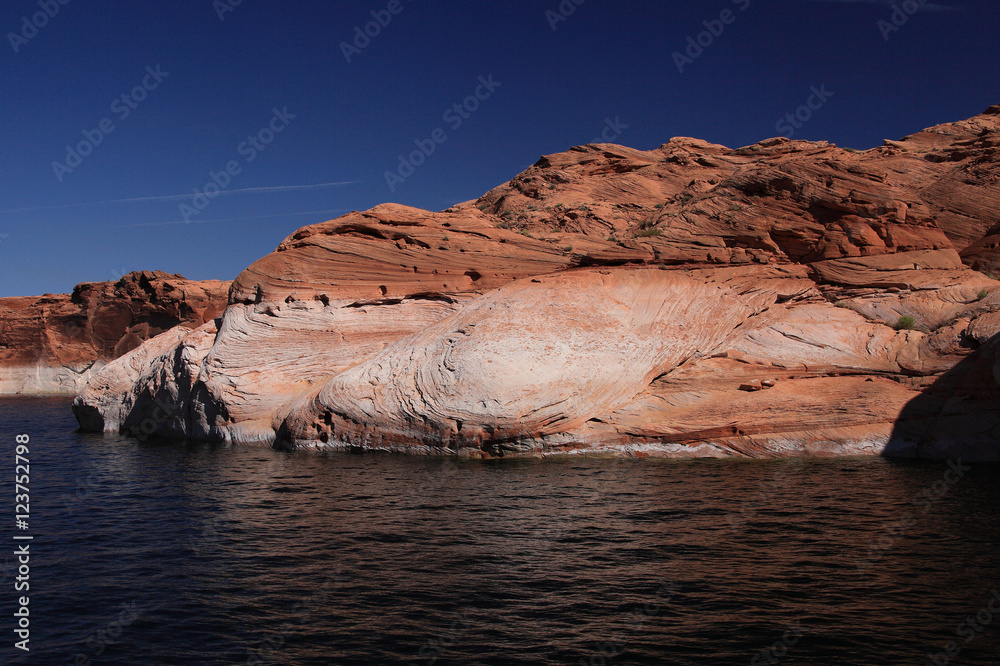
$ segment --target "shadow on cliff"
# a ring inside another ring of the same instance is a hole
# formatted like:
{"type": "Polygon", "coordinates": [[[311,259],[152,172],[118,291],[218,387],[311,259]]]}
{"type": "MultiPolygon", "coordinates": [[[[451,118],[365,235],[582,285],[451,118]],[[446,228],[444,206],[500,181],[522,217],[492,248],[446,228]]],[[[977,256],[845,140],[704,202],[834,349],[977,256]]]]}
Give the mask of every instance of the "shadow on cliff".
{"type": "Polygon", "coordinates": [[[960,458],[964,461],[1000,461],[1000,334],[996,334],[906,405],[895,422],[891,436],[881,455],[888,457],[915,458],[940,460],[960,458]]]}

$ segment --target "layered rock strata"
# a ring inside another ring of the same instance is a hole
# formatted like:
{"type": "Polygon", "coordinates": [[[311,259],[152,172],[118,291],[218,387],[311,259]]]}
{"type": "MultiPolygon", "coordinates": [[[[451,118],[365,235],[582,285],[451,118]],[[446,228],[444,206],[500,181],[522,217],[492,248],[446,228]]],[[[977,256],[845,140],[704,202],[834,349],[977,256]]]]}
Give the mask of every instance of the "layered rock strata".
{"type": "Polygon", "coordinates": [[[550,156],[479,199],[436,213],[390,204],[301,229],[235,279],[224,315],[194,330],[174,328],[96,372],[73,406],[82,426],[93,429],[268,445],[490,456],[583,452],[668,456],[895,455],[1000,460],[1000,283],[995,280],[1000,202],[1000,106],[860,153],[820,142],[771,139],[738,150],[682,137],[649,152],[601,143],[550,156]]]}
{"type": "Polygon", "coordinates": [[[158,271],[129,273],[116,282],[84,283],[76,286],[72,294],[46,295],[39,297],[0,298],[0,395],[29,394],[77,394],[92,375],[109,362],[138,347],[144,342],[177,326],[196,327],[221,315],[227,304],[229,282],[211,281],[198,282],[158,271]]]}

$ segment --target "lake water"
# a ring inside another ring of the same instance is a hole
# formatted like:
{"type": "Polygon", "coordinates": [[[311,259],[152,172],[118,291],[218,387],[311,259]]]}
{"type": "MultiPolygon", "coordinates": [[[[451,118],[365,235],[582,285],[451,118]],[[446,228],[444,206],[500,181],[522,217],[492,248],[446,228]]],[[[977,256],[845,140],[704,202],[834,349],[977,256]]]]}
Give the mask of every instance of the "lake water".
{"type": "Polygon", "coordinates": [[[544,460],[467,461],[381,455],[321,454],[103,436],[76,432],[69,399],[4,399],[0,405],[6,483],[0,601],[4,616],[0,662],[36,664],[609,664],[1000,664],[1000,619],[990,599],[1000,587],[1000,522],[998,468],[850,458],[789,461],[707,461],[623,460],[567,457],[544,460]],[[30,654],[14,649],[17,602],[15,547],[30,542],[30,654]],[[30,434],[30,529],[16,530],[13,483],[15,435],[30,434]]]}

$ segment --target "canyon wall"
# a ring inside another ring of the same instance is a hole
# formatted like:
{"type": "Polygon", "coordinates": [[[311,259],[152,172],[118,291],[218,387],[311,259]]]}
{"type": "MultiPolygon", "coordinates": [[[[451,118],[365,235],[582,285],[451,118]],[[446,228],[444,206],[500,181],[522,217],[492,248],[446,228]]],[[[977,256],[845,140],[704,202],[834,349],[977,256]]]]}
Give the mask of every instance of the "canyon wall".
{"type": "Polygon", "coordinates": [[[156,336],[94,373],[73,406],[82,427],[97,430],[279,446],[496,456],[582,452],[642,456],[890,455],[1000,460],[1000,251],[1000,105],[968,120],[941,125],[864,152],[780,137],[737,149],[679,137],[650,152],[608,144],[582,146],[548,157],[482,197],[437,213],[389,203],[298,230],[235,279],[224,314],[156,336]]]}
{"type": "Polygon", "coordinates": [[[77,285],[71,294],[49,294],[39,297],[0,298],[0,395],[61,394],[74,395],[83,389],[90,377],[109,362],[138,347],[144,342],[179,325],[194,327],[221,315],[226,306],[230,282],[215,281],[196,282],[155,270],[129,273],[116,282],[85,283],[77,285]]]}

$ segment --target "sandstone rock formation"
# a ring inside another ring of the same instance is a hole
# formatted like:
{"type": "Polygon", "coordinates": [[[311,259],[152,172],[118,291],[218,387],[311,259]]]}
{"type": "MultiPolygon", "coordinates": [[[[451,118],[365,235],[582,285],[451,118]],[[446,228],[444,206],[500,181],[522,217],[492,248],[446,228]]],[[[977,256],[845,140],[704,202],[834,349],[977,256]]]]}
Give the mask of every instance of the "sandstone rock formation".
{"type": "Polygon", "coordinates": [[[1000,264],[1000,109],[999,105],[969,120],[939,126],[861,153],[820,142],[771,139],[738,150],[682,137],[649,152],[607,144],[582,146],[548,157],[479,199],[436,213],[390,204],[301,229],[235,279],[221,323],[165,332],[96,373],[73,407],[84,428],[244,443],[491,456],[587,451],[644,456],[751,456],[875,454],[1000,460],[1000,284],[993,273],[1000,264]]]}
{"type": "Polygon", "coordinates": [[[226,306],[229,283],[216,281],[195,282],[157,270],[129,273],[116,282],[84,283],[76,286],[72,294],[46,295],[39,297],[0,298],[0,395],[23,394],[77,394],[84,386],[91,375],[107,363],[138,347],[145,341],[179,325],[198,326],[221,315],[226,306]]]}

